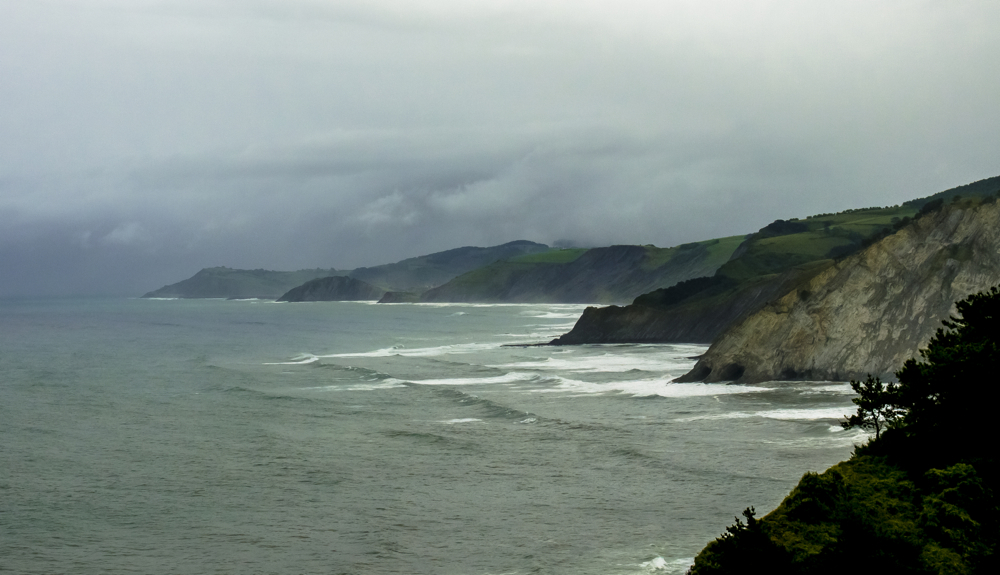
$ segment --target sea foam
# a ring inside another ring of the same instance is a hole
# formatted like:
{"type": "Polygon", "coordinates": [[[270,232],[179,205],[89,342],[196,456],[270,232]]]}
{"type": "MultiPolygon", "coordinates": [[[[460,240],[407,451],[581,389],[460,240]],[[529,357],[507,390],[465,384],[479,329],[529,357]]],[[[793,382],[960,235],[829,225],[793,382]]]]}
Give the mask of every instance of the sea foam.
{"type": "Polygon", "coordinates": [[[531,391],[570,392],[583,394],[606,393],[624,393],[639,397],[657,396],[671,398],[697,397],[736,394],[756,393],[772,390],[770,388],[740,385],[694,383],[672,383],[672,378],[660,378],[596,383],[577,380],[560,377],[556,377],[559,383],[554,388],[535,390],[531,391]]]}

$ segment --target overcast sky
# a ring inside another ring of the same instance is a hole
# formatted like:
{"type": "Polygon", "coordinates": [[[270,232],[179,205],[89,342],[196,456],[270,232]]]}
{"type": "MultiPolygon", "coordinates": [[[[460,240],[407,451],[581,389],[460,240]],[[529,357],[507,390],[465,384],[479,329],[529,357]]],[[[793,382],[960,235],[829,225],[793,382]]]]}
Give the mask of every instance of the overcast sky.
{"type": "Polygon", "coordinates": [[[661,246],[751,232],[774,220],[871,205],[890,205],[1000,173],[1000,2],[927,1],[415,0],[0,0],[0,297],[29,294],[141,294],[210,266],[280,269],[373,265],[465,245],[487,246],[520,239],[565,245],[655,244],[661,246]]]}

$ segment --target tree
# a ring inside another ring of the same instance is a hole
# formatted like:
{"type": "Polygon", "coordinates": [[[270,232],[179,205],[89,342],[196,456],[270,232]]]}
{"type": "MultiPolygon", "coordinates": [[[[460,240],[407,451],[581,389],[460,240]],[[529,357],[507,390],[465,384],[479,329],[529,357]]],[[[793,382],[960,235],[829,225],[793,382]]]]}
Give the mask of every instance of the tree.
{"type": "Polygon", "coordinates": [[[761,521],[755,518],[756,512],[753,507],[749,507],[742,512],[747,521],[745,525],[739,518],[735,518],[735,524],[726,528],[726,532],[708,545],[699,555],[695,563],[689,571],[689,575],[716,575],[741,574],[762,569],[775,573],[787,572],[790,567],[790,557],[783,547],[773,542],[763,528],[761,521]]]}
{"type": "Polygon", "coordinates": [[[899,382],[895,403],[906,411],[901,422],[908,436],[918,439],[924,444],[935,444],[948,452],[951,458],[992,456],[992,450],[983,451],[979,446],[981,439],[994,436],[995,404],[989,398],[1000,380],[1000,285],[956,302],[957,316],[943,322],[945,328],[939,328],[926,349],[920,351],[921,361],[909,359],[896,374],[899,382]]]}
{"type": "Polygon", "coordinates": [[[859,395],[852,400],[858,407],[857,413],[849,417],[841,424],[844,429],[859,427],[866,429],[874,429],[877,441],[883,429],[893,424],[905,413],[904,409],[897,404],[899,390],[897,384],[891,382],[883,383],[879,377],[874,377],[869,374],[866,380],[862,382],[851,380],[850,384],[854,392],[859,395]]]}

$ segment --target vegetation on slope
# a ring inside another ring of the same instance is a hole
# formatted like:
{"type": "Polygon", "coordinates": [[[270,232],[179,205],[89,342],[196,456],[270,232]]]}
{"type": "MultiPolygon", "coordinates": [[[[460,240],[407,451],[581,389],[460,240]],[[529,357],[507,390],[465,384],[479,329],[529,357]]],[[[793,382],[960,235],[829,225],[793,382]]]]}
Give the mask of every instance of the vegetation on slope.
{"type": "Polygon", "coordinates": [[[310,269],[287,272],[258,269],[254,270],[246,270],[223,267],[204,268],[190,278],[145,294],[145,298],[276,298],[290,289],[312,279],[339,274],[335,269],[310,269]]]}
{"type": "Polygon", "coordinates": [[[524,240],[520,240],[485,248],[467,246],[403,260],[396,263],[357,269],[349,271],[345,275],[390,291],[415,291],[420,292],[445,283],[459,275],[492,263],[496,261],[526,255],[547,253],[551,250],[550,246],[524,240]]]}
{"type": "Polygon", "coordinates": [[[294,288],[316,278],[336,276],[354,278],[386,291],[422,291],[441,284],[465,272],[499,260],[521,255],[550,251],[547,245],[521,240],[490,247],[463,247],[407,259],[395,263],[352,270],[321,269],[290,272],[263,270],[245,270],[220,267],[203,269],[190,278],[148,293],[144,297],[215,298],[276,298],[294,288]]]}
{"type": "Polygon", "coordinates": [[[729,258],[743,238],[735,237],[691,243],[669,248],[651,246],[614,246],[603,248],[554,250],[511,258],[474,270],[424,294],[421,301],[540,302],[624,302],[660,286],[668,286],[687,279],[712,273],[729,258]]]}
{"type": "Polygon", "coordinates": [[[940,209],[945,201],[969,204],[992,200],[1000,185],[1000,176],[895,206],[852,209],[837,213],[821,214],[802,219],[777,220],[745,238],[729,259],[708,278],[658,289],[638,296],[629,307],[588,308],[571,332],[555,340],[554,344],[617,342],[711,342],[729,326],[756,311],[773,299],[797,289],[836,262],[901,229],[914,220],[940,209]]]}
{"type": "Polygon", "coordinates": [[[847,426],[879,427],[885,431],[858,449],[852,457],[821,474],[807,473],[779,507],[759,521],[751,507],[744,512],[747,522],[738,521],[697,556],[690,574],[701,575],[743,572],[753,564],[778,573],[827,574],[860,569],[883,573],[997,573],[995,553],[1000,531],[1000,503],[997,499],[996,449],[992,444],[992,403],[984,399],[1000,368],[1000,287],[957,302],[958,316],[948,320],[921,353],[921,360],[911,359],[897,372],[898,384],[890,386],[872,378],[865,382],[851,382],[855,390],[864,392],[855,400],[859,411],[845,422],[847,426]]]}

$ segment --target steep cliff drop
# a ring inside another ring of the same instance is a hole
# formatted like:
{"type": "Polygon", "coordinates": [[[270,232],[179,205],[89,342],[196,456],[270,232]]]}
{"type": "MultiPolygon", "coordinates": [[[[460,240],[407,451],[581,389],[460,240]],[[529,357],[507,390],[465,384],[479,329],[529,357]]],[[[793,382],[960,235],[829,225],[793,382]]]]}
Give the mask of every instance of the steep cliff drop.
{"type": "Polygon", "coordinates": [[[825,269],[801,285],[728,327],[716,340],[692,370],[678,381],[723,381],[754,382],[789,379],[828,380],[860,379],[870,374],[888,378],[907,359],[915,355],[953,311],[953,301],[1000,283],[1000,206],[991,199],[957,201],[825,269]]]}

